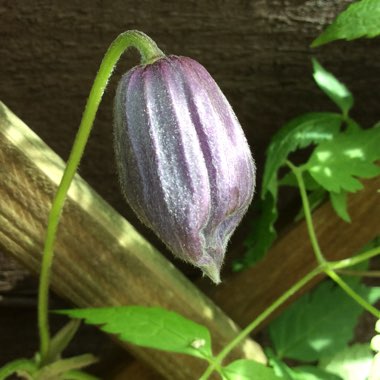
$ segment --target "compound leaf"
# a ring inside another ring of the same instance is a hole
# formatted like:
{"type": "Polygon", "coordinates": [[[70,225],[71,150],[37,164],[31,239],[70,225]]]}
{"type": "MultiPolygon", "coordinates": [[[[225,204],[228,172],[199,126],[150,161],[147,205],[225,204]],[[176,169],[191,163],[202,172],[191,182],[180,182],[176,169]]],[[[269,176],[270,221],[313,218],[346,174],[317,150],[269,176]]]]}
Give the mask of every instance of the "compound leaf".
{"type": "MultiPolygon", "coordinates": [[[[343,349],[352,338],[354,329],[358,319],[363,310],[354,300],[349,297],[337,286],[329,281],[325,281],[316,290],[303,296],[292,305],[269,326],[269,332],[277,355],[281,358],[295,359],[307,362],[318,360],[322,356],[327,356],[343,349]]],[[[373,303],[380,298],[380,288],[369,288],[359,283],[351,282],[351,287],[364,298],[373,303]]]]}
{"type": "Polygon", "coordinates": [[[333,140],[320,143],[313,152],[305,167],[317,182],[327,190],[331,192],[339,193],[342,191],[354,192],[363,188],[363,186],[357,178],[369,178],[374,177],[380,174],[380,167],[373,162],[380,159],[380,128],[376,127],[368,130],[359,130],[355,132],[343,133],[335,137],[333,140]]]}
{"type": "Polygon", "coordinates": [[[316,47],[338,39],[351,40],[363,37],[374,37],[380,34],[380,2],[377,0],[361,0],[350,5],[346,10],[339,14],[333,23],[317,38],[312,43],[311,47],[316,47]]]}
{"type": "Polygon", "coordinates": [[[207,328],[192,321],[176,313],[157,307],[129,306],[121,307],[79,309],[60,311],[58,313],[67,315],[73,318],[77,318],[84,319],[87,324],[96,325],[101,325],[100,329],[108,333],[116,334],[123,340],[140,346],[186,354],[202,358],[212,356],[210,334],[207,328]]]}
{"type": "Polygon", "coordinates": [[[262,190],[262,198],[264,198],[266,191],[274,192],[277,187],[277,172],[280,167],[285,164],[285,161],[289,154],[297,149],[306,147],[311,144],[317,144],[323,141],[328,141],[338,134],[342,120],[342,116],[335,113],[308,113],[291,120],[278,131],[273,137],[266,154],[267,158],[264,171],[262,190]]]}
{"type": "Polygon", "coordinates": [[[356,344],[346,348],[330,357],[326,357],[320,361],[319,366],[328,371],[336,374],[342,376],[343,379],[348,380],[367,380],[371,370],[372,361],[374,356],[369,344],[356,344]]]}

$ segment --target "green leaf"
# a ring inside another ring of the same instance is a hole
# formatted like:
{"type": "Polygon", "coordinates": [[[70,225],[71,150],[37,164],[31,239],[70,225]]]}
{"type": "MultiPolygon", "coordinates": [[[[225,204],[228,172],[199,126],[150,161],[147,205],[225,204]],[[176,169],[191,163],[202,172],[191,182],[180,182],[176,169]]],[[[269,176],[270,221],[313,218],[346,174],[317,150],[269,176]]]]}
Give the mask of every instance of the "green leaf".
{"type": "Polygon", "coordinates": [[[126,306],[122,307],[98,308],[67,310],[58,312],[74,318],[84,319],[87,324],[101,325],[100,329],[105,332],[118,335],[120,339],[140,346],[186,354],[202,358],[208,357],[212,357],[210,333],[207,328],[192,321],[176,313],[160,308],[154,307],[132,306],[126,306]]]}
{"type": "Polygon", "coordinates": [[[45,362],[51,362],[56,360],[60,357],[62,353],[69,344],[75,335],[80,325],[80,321],[76,320],[72,320],[69,322],[55,334],[51,340],[45,362]]]}
{"type": "MultiPolygon", "coordinates": [[[[356,302],[345,294],[340,288],[330,281],[326,281],[320,285],[311,293],[305,294],[291,306],[269,326],[269,332],[278,357],[295,359],[307,362],[318,360],[323,355],[330,355],[344,348],[351,339],[358,319],[363,310],[356,302]]],[[[369,302],[373,303],[380,298],[380,288],[369,288],[359,283],[352,282],[350,284],[354,290],[369,302]]]]}
{"type": "Polygon", "coordinates": [[[278,358],[270,351],[266,350],[269,360],[270,365],[272,366],[276,374],[285,380],[342,380],[341,377],[331,373],[319,368],[312,366],[302,366],[291,368],[286,364],[278,358]]]}
{"type": "Polygon", "coordinates": [[[260,363],[251,360],[241,359],[233,362],[227,366],[222,368],[222,373],[226,379],[233,380],[251,380],[255,379],[266,380],[278,380],[283,379],[276,375],[273,369],[266,366],[260,363]]]}
{"type": "Polygon", "coordinates": [[[312,59],[312,62],[314,71],[313,76],[317,84],[322,90],[342,111],[344,115],[347,115],[349,110],[352,108],[354,102],[353,97],[351,93],[344,84],[339,81],[335,76],[323,68],[320,64],[316,59],[312,59]]]}
{"type": "Polygon", "coordinates": [[[317,144],[323,141],[328,141],[338,134],[342,119],[341,115],[334,113],[308,113],[291,120],[278,131],[273,137],[266,154],[267,158],[264,171],[262,190],[262,197],[263,199],[267,191],[275,192],[277,185],[277,173],[279,168],[285,164],[286,159],[290,153],[300,148],[304,148],[311,144],[317,144]]]}
{"type": "Polygon", "coordinates": [[[291,373],[293,377],[294,380],[343,380],[341,377],[336,374],[323,370],[323,369],[311,366],[300,366],[291,369],[291,373]]]}
{"type": "Polygon", "coordinates": [[[256,206],[259,210],[260,216],[253,220],[249,235],[244,244],[246,248],[244,259],[236,260],[233,264],[233,271],[239,271],[255,263],[264,257],[265,254],[271,246],[277,235],[274,226],[274,224],[277,218],[277,210],[273,195],[271,193],[267,193],[264,199],[259,199],[256,204],[256,206]]]}
{"type": "Polygon", "coordinates": [[[377,0],[361,0],[350,5],[346,10],[339,14],[335,20],[318,38],[314,40],[311,46],[316,47],[338,39],[352,40],[362,37],[374,37],[380,34],[380,2],[377,0]]]}
{"type": "Polygon", "coordinates": [[[332,356],[321,359],[319,366],[328,371],[341,376],[345,380],[367,380],[371,369],[372,360],[375,354],[371,350],[368,344],[356,344],[346,348],[332,356]]]}
{"type": "Polygon", "coordinates": [[[36,364],[33,360],[27,359],[18,359],[4,365],[4,366],[0,368],[0,378],[1,380],[6,379],[13,374],[19,373],[21,370],[21,372],[25,372],[30,375],[32,375],[36,372],[38,368],[36,364]]]}
{"type": "Polygon", "coordinates": [[[62,374],[62,379],[65,380],[100,380],[99,378],[81,371],[77,370],[71,370],[73,371],[69,371],[63,375],[62,374]]]}
{"type": "Polygon", "coordinates": [[[65,359],[62,359],[55,361],[48,365],[43,366],[35,375],[37,379],[56,379],[73,370],[81,369],[97,362],[98,360],[94,355],[90,354],[85,354],[65,359]]]}
{"type": "Polygon", "coordinates": [[[254,221],[249,237],[245,242],[247,249],[244,258],[235,262],[233,268],[235,271],[240,270],[256,262],[262,258],[270,247],[277,236],[274,225],[278,215],[277,210],[277,192],[278,184],[277,173],[280,167],[285,164],[286,159],[289,154],[298,148],[303,148],[311,144],[332,139],[339,131],[342,120],[342,116],[334,113],[309,113],[296,118],[292,120],[279,130],[279,132],[274,136],[270,145],[267,151],[267,158],[265,166],[261,196],[260,209],[260,217],[254,221]]]}
{"type": "Polygon", "coordinates": [[[380,174],[380,167],[373,162],[380,159],[380,128],[372,128],[372,129],[340,134],[331,141],[327,141],[320,144],[314,151],[309,160],[304,166],[318,183],[330,192],[340,193],[342,191],[354,192],[363,188],[363,186],[357,178],[371,178],[380,174]]]}
{"type": "Polygon", "coordinates": [[[330,193],[330,200],[334,210],[340,218],[347,222],[351,222],[351,219],[348,213],[347,208],[347,193],[343,191],[339,193],[331,192],[330,193]]]}

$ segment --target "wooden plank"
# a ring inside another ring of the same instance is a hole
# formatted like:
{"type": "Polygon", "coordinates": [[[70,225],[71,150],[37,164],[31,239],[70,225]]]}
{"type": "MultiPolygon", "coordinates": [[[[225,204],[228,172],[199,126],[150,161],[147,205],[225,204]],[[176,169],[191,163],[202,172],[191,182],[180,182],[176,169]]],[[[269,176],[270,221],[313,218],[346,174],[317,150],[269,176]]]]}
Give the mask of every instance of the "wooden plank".
{"type": "MultiPolygon", "coordinates": [[[[59,294],[81,307],[137,304],[161,306],[178,312],[208,327],[212,334],[215,350],[219,350],[240,331],[235,323],[189,281],[166,259],[138,234],[133,227],[94,192],[78,175],[69,192],[69,196],[65,206],[56,246],[56,254],[53,267],[52,288],[59,294]]],[[[34,133],[4,105],[0,104],[0,249],[16,258],[34,273],[39,271],[46,221],[52,198],[62,174],[64,165],[61,159],[34,133]]],[[[194,379],[205,367],[200,361],[183,355],[173,355],[126,345],[128,349],[168,379],[194,379]]],[[[248,338],[233,356],[250,357],[265,363],[265,357],[260,347],[248,338]]]]}
{"type": "MultiPolygon", "coordinates": [[[[222,284],[215,288],[203,287],[208,296],[231,316],[241,326],[247,325],[271,303],[316,265],[312,252],[305,222],[300,221],[285,230],[264,259],[255,266],[243,272],[224,278],[222,284]]],[[[365,181],[365,189],[349,196],[348,209],[352,219],[352,223],[346,223],[338,218],[328,202],[322,205],[312,214],[321,247],[327,258],[331,260],[337,260],[349,257],[360,249],[368,242],[380,234],[380,176],[374,179],[365,181]]],[[[134,367],[130,365],[122,370],[116,380],[127,380],[133,376],[134,367]]],[[[298,297],[322,280],[323,276],[316,278],[295,295],[290,302],[298,297]]],[[[273,313],[272,318],[280,313],[289,302],[273,313]]],[[[148,370],[144,376],[138,378],[150,380],[148,370]]],[[[269,322],[269,318],[265,323],[269,322]]]]}
{"type": "MultiPolygon", "coordinates": [[[[276,242],[265,258],[254,267],[225,279],[221,285],[206,293],[240,325],[244,326],[257,316],[286,290],[316,266],[309,238],[305,221],[301,221],[287,229],[276,242]]],[[[359,192],[350,195],[348,199],[348,209],[352,222],[346,223],[337,217],[329,202],[325,203],[313,213],[313,218],[317,235],[322,251],[329,260],[337,260],[347,258],[356,253],[370,241],[380,235],[380,176],[374,179],[365,181],[365,188],[359,192]]],[[[297,296],[303,293],[322,279],[322,275],[307,285],[297,296]]],[[[272,317],[280,312],[284,308],[280,308],[272,317]]]]}

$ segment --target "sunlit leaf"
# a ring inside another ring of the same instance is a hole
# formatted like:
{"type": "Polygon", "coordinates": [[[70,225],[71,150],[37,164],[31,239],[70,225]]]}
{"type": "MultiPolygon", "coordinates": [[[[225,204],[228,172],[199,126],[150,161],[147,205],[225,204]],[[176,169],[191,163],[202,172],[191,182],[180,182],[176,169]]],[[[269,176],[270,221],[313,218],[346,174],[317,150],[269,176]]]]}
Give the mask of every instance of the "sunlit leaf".
{"type": "Polygon", "coordinates": [[[96,325],[100,325],[100,329],[105,332],[118,335],[120,339],[136,345],[174,352],[181,353],[203,358],[212,356],[210,334],[207,328],[192,321],[176,313],[161,308],[153,307],[131,306],[125,306],[123,307],[97,308],[66,310],[58,312],[74,318],[84,319],[87,324],[96,325]]]}
{"type": "Polygon", "coordinates": [[[282,378],[276,375],[273,369],[266,366],[260,363],[250,360],[242,359],[233,362],[227,366],[222,368],[222,372],[226,379],[233,380],[255,380],[253,379],[262,380],[281,380],[282,378]]]}
{"type": "Polygon", "coordinates": [[[240,270],[256,262],[262,258],[270,247],[277,236],[274,225],[277,219],[277,202],[278,182],[277,173],[280,167],[284,165],[286,159],[289,154],[299,148],[303,148],[311,144],[332,139],[339,131],[342,120],[342,116],[334,113],[309,113],[296,118],[292,120],[279,130],[279,132],[274,136],[270,145],[267,151],[267,158],[265,166],[261,196],[262,199],[259,206],[259,217],[254,221],[249,235],[245,243],[247,250],[244,258],[234,263],[234,270],[240,270]]]}
{"type": "Polygon", "coordinates": [[[346,380],[336,374],[327,371],[317,367],[309,366],[300,366],[291,369],[291,374],[293,378],[293,380],[346,380]]]}
{"type": "Polygon", "coordinates": [[[348,213],[347,208],[347,193],[342,191],[341,193],[330,192],[330,200],[334,210],[340,218],[347,222],[351,222],[351,219],[348,213]]]}
{"type": "Polygon", "coordinates": [[[312,366],[300,366],[293,368],[291,368],[285,363],[278,358],[270,351],[266,351],[268,356],[270,365],[272,366],[276,374],[285,380],[343,380],[342,378],[332,373],[326,371],[320,368],[312,366]]]}
{"type": "Polygon", "coordinates": [[[352,40],[362,37],[374,37],[380,34],[380,4],[379,0],[361,0],[352,4],[336,18],[334,22],[316,39],[313,42],[311,46],[316,47],[338,39],[352,40]]]}
{"type": "Polygon", "coordinates": [[[327,190],[331,192],[339,193],[342,191],[354,192],[363,188],[363,186],[358,179],[375,177],[380,174],[380,167],[373,162],[380,159],[380,128],[373,128],[368,130],[361,130],[349,133],[343,133],[337,136],[331,141],[327,141],[319,144],[311,156],[305,167],[317,182],[327,190]]]}
{"type": "Polygon", "coordinates": [[[266,191],[273,191],[277,186],[277,172],[280,167],[284,165],[289,154],[297,149],[306,147],[311,144],[317,144],[323,141],[328,141],[338,134],[342,119],[341,115],[334,113],[308,113],[293,119],[281,128],[273,137],[267,151],[267,159],[265,165],[262,189],[262,197],[264,198],[266,191]]]}
{"type": "Polygon", "coordinates": [[[321,360],[319,366],[324,369],[341,376],[345,380],[367,380],[371,369],[372,361],[374,354],[368,344],[356,344],[350,347],[347,347],[343,350],[321,360]]]}
{"type": "MultiPolygon", "coordinates": [[[[270,325],[269,332],[277,355],[281,358],[288,358],[300,360],[307,362],[318,360],[323,355],[330,355],[344,348],[353,337],[354,328],[363,309],[353,299],[349,297],[337,286],[327,280],[311,293],[306,294],[299,299],[275,320],[270,325]]],[[[373,303],[380,298],[380,288],[369,288],[357,282],[351,282],[352,288],[369,302],[373,303]]]]}
{"type": "Polygon", "coordinates": [[[319,62],[314,58],[312,61],[314,71],[313,76],[317,84],[332,101],[342,110],[343,114],[347,115],[354,102],[353,97],[351,93],[344,84],[339,81],[335,76],[323,68],[319,62]]]}

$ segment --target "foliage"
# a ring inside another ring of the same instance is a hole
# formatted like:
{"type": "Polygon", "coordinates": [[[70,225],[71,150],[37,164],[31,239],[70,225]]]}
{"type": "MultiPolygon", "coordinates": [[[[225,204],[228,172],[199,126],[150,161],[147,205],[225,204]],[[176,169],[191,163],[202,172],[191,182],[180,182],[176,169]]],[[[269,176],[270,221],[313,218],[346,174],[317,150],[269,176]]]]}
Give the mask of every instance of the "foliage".
{"type": "MultiPolygon", "coordinates": [[[[244,330],[217,355],[213,355],[211,337],[208,329],[174,312],[155,307],[128,306],[59,311],[75,319],[84,319],[86,323],[100,326],[100,330],[117,335],[122,340],[140,346],[193,356],[206,361],[209,365],[199,380],[206,380],[216,370],[225,380],[367,380],[378,380],[376,369],[380,362],[380,354],[374,354],[370,349],[379,350],[379,336],[373,337],[372,344],[349,345],[363,307],[380,320],[380,311],[371,305],[380,298],[380,288],[364,286],[356,277],[343,280],[337,271],[358,264],[360,270],[367,259],[380,254],[380,247],[372,247],[355,257],[337,262],[328,262],[320,250],[310,211],[328,195],[334,209],[339,217],[349,223],[350,219],[347,209],[347,193],[359,191],[363,186],[359,180],[379,175],[380,143],[380,123],[369,130],[363,128],[348,115],[354,103],[354,97],[346,86],[314,59],[312,63],[316,85],[338,106],[339,113],[321,112],[308,113],[292,119],[273,138],[268,148],[261,191],[260,216],[253,224],[251,233],[246,242],[247,251],[245,257],[235,264],[235,269],[242,269],[261,259],[276,238],[275,223],[278,217],[277,204],[279,186],[299,187],[303,208],[297,217],[305,217],[312,246],[318,266],[297,282],[247,326],[244,330]],[[313,278],[323,273],[336,282],[324,282],[316,290],[301,297],[268,327],[273,348],[267,346],[268,366],[246,359],[225,363],[226,356],[265,319],[313,278]],[[295,151],[306,147],[311,151],[309,159],[298,167],[288,157],[295,151]],[[292,367],[283,360],[298,360],[300,364],[292,367]],[[280,178],[279,173],[284,167],[289,170],[280,178]]],[[[71,321],[52,338],[42,333],[48,327],[40,322],[41,349],[35,358],[16,360],[0,368],[0,380],[16,373],[28,379],[43,380],[54,378],[92,380],[92,376],[80,371],[84,367],[95,362],[96,358],[89,353],[62,360],[61,354],[73,337],[79,325],[78,321],[71,321]]],[[[362,0],[348,7],[323,34],[313,42],[313,47],[338,39],[352,39],[364,36],[371,37],[380,34],[380,0],[362,0]]],[[[44,262],[48,274],[53,254],[52,245],[58,221],[56,212],[49,221],[49,228],[53,235],[50,246],[46,245],[50,260],[44,262]]],[[[107,64],[107,70],[101,74],[106,83],[114,65],[107,64]]],[[[76,165],[72,160],[70,172],[73,176],[81,155],[76,153],[76,165]]],[[[115,45],[121,56],[124,44],[121,38],[115,45]]],[[[99,103],[90,107],[94,117],[99,103]]],[[[87,137],[93,123],[87,120],[87,137]]],[[[87,139],[80,140],[82,152],[87,139]]],[[[69,188],[70,179],[61,186],[69,188]]],[[[117,54],[111,54],[109,59],[114,60],[117,54]]],[[[379,321],[375,331],[380,332],[379,321]]],[[[47,291],[48,280],[44,277],[47,291]]],[[[65,194],[59,198],[63,203],[65,194]]]]}
{"type": "Polygon", "coordinates": [[[120,339],[140,346],[181,353],[203,358],[212,357],[210,333],[205,327],[185,318],[178,314],[161,308],[153,307],[131,306],[124,307],[77,309],[58,312],[74,318],[84,319],[86,323],[100,325],[101,330],[113,334],[117,334],[120,339]]]}
{"type": "Polygon", "coordinates": [[[356,39],[362,37],[374,37],[380,35],[380,25],[379,21],[380,17],[380,4],[379,0],[362,0],[354,3],[349,6],[346,11],[342,12],[330,26],[317,38],[312,42],[312,47],[316,47],[332,41],[341,39],[350,40],[356,39]]]}

